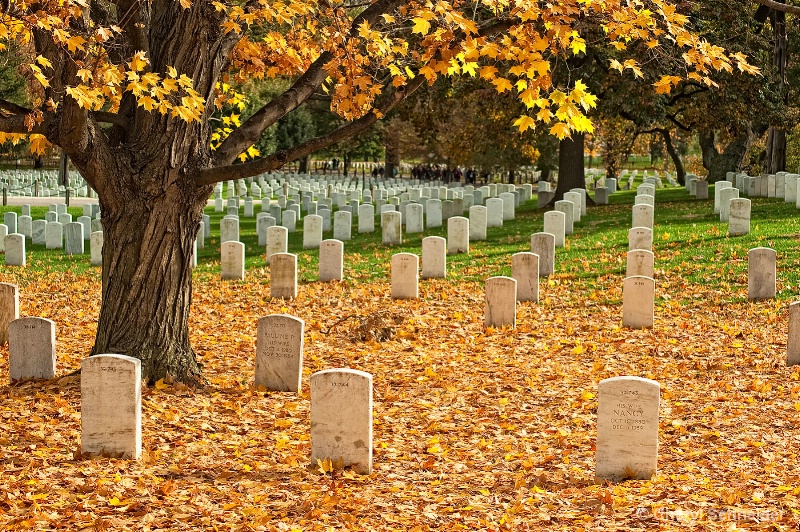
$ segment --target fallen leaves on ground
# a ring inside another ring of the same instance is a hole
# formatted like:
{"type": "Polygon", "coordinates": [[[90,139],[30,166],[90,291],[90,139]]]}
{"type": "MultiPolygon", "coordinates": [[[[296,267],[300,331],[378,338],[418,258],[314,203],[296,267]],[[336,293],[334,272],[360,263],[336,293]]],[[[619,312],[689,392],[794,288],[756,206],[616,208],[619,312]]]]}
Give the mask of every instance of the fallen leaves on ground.
{"type": "MultiPolygon", "coordinates": [[[[572,274],[562,273],[542,281],[541,303],[518,305],[518,329],[483,329],[483,283],[422,280],[419,301],[391,301],[388,282],[303,284],[295,301],[270,300],[263,271],[250,273],[247,282],[222,282],[212,275],[198,274],[194,287],[191,337],[209,383],[203,390],[163,381],[143,393],[143,458],[139,461],[80,457],[80,377],[73,374],[91,347],[101,291],[96,273],[46,275],[28,271],[0,274],[0,279],[21,285],[21,314],[51,318],[57,323],[59,379],[3,386],[0,407],[0,526],[5,530],[403,530],[604,530],[796,528],[800,509],[800,475],[796,470],[800,425],[800,370],[785,367],[786,321],[784,302],[717,303],[719,297],[671,272],[657,289],[660,297],[654,330],[620,329],[621,307],[598,302],[621,299],[621,276],[607,274],[588,295],[572,274]],[[652,480],[598,485],[593,478],[598,381],[616,375],[635,375],[657,380],[662,387],[658,473],[652,480]],[[374,375],[374,473],[367,477],[310,462],[308,375],[334,366],[364,370],[374,375]],[[304,380],[301,394],[256,391],[252,386],[257,318],[282,311],[306,320],[304,380]],[[391,335],[368,335],[375,328],[391,329],[391,335]]],[[[0,375],[7,375],[7,347],[1,348],[0,375]]],[[[732,280],[730,290],[744,295],[747,287],[732,280]]]]}

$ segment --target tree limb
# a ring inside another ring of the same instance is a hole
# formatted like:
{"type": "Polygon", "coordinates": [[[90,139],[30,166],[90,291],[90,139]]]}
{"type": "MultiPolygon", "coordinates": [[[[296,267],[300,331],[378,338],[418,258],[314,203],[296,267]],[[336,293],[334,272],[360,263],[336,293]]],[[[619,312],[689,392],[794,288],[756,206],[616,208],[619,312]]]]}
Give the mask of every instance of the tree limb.
{"type": "Polygon", "coordinates": [[[89,114],[95,121],[103,123],[107,123],[122,127],[127,128],[129,124],[129,119],[118,114],[114,113],[99,111],[93,111],[89,114]]]}
{"type": "Polygon", "coordinates": [[[278,169],[288,162],[313,153],[342,140],[356,135],[364,131],[379,119],[377,112],[384,116],[426,81],[424,76],[417,76],[404,87],[400,87],[392,94],[386,96],[386,101],[369,113],[358,119],[347,123],[327,134],[307,140],[288,150],[277,152],[269,156],[242,164],[210,168],[199,171],[196,180],[199,185],[210,185],[215,183],[233,179],[241,179],[254,176],[267,171],[278,169]]]}
{"type": "MultiPolygon", "coordinates": [[[[293,84],[289,89],[263,106],[225,139],[216,151],[214,161],[216,165],[230,164],[249,146],[256,142],[264,130],[307,100],[321,85],[328,75],[324,66],[333,59],[333,54],[325,51],[311,65],[293,84]]],[[[402,3],[402,0],[378,0],[353,19],[350,31],[351,38],[358,35],[358,26],[365,21],[372,25],[376,23],[381,15],[390,12],[402,3]]]]}
{"type": "Polygon", "coordinates": [[[786,4],[772,0],[755,0],[758,4],[781,12],[793,14],[800,14],[800,7],[786,4]]]}
{"type": "Polygon", "coordinates": [[[214,158],[215,164],[229,164],[249,146],[256,142],[264,130],[300,105],[314,93],[328,75],[324,67],[334,56],[328,52],[323,52],[320,56],[292,86],[281,95],[273,99],[262,107],[227,137],[216,151],[214,158]]]}

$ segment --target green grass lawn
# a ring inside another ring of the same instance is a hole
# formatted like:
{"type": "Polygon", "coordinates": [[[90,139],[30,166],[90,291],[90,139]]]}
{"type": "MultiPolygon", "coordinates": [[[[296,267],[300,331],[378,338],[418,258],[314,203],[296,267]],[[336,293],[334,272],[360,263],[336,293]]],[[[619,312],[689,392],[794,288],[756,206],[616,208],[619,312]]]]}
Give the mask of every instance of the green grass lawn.
{"type": "MultiPolygon", "coordinates": [[[[657,297],[663,301],[675,298],[680,304],[691,305],[696,297],[676,289],[687,284],[702,288],[701,294],[721,303],[742,300],[742,293],[731,290],[732,285],[746,285],[747,253],[750,248],[761,246],[774,248],[778,255],[778,300],[794,297],[800,287],[798,239],[800,224],[795,206],[773,198],[752,198],[751,234],[732,238],[727,236],[727,224],[719,222],[713,211],[714,186],[710,186],[709,200],[695,200],[682,188],[657,189],[656,194],[654,245],[656,264],[657,297]]],[[[615,192],[609,205],[591,206],[563,247],[556,251],[556,274],[546,282],[556,283],[571,279],[574,287],[598,303],[619,303],[619,292],[611,289],[624,274],[627,233],[631,223],[631,208],[636,192],[632,190],[615,192]]],[[[543,230],[543,211],[537,210],[535,198],[516,210],[516,219],[498,228],[488,228],[486,241],[472,242],[470,253],[448,256],[448,282],[479,281],[493,275],[510,275],[510,254],[530,250],[530,234],[543,230]]],[[[350,283],[369,282],[388,278],[391,254],[400,252],[421,253],[421,241],[424,236],[446,236],[446,226],[426,230],[424,234],[404,235],[402,245],[386,246],[381,243],[379,216],[375,218],[376,232],[358,235],[356,218],[353,222],[352,240],[345,243],[345,276],[350,283]]],[[[99,268],[89,267],[88,242],[85,255],[68,257],[61,250],[47,250],[41,245],[27,247],[29,269],[99,273],[99,268]]],[[[264,249],[257,244],[256,219],[240,216],[240,239],[245,244],[248,279],[268,279],[264,249]]],[[[215,213],[212,207],[205,210],[211,218],[211,236],[199,251],[196,277],[199,281],[219,273],[219,223],[225,213],[215,213]]],[[[300,219],[297,231],[289,234],[289,252],[298,254],[299,282],[314,282],[317,276],[318,250],[302,250],[302,223],[300,219]]],[[[43,218],[48,207],[31,207],[33,219],[43,218]]],[[[82,214],[82,207],[70,207],[74,220],[82,214]]],[[[11,210],[21,213],[21,207],[2,207],[2,213],[11,210]]],[[[260,200],[255,200],[255,212],[260,212],[260,200]]],[[[331,233],[325,233],[323,238],[331,238],[331,233]]]]}

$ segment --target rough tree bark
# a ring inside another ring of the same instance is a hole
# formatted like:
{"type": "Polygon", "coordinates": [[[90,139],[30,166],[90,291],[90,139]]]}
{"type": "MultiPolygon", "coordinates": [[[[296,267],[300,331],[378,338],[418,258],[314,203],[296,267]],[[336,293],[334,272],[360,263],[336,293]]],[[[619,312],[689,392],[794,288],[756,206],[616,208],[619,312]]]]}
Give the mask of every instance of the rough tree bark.
{"type": "MultiPolygon", "coordinates": [[[[774,39],[773,64],[776,68],[784,104],[788,104],[788,96],[786,72],[788,61],[788,42],[785,12],[771,10],[774,39]]],[[[771,125],[768,130],[766,145],[766,157],[764,163],[764,172],[772,174],[786,170],[786,129],[781,125],[771,125]]]]}
{"type": "Polygon", "coordinates": [[[749,147],[751,139],[749,132],[739,132],[725,147],[721,153],[717,149],[715,142],[715,131],[705,131],[699,133],[698,137],[702,153],[703,165],[709,173],[708,179],[710,183],[725,180],[726,173],[730,171],[738,171],[741,167],[743,161],[749,147]]]}
{"type": "Polygon", "coordinates": [[[685,185],[685,180],[686,172],[679,153],[677,151],[672,143],[670,131],[664,127],[661,131],[665,144],[666,149],[676,169],[676,180],[681,185],[685,185]]]}
{"type": "Polygon", "coordinates": [[[562,200],[564,194],[574,188],[585,188],[584,157],[584,146],[585,134],[572,133],[572,137],[568,137],[560,141],[559,150],[558,182],[553,201],[562,200]]]}

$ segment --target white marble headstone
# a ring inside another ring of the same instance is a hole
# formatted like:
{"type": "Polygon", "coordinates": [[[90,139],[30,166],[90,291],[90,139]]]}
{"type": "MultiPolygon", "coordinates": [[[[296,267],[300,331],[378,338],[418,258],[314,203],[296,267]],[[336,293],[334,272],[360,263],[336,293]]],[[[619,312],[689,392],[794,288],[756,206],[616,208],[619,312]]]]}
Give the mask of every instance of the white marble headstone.
{"type": "Polygon", "coordinates": [[[392,256],[391,263],[391,297],[394,299],[418,299],[419,295],[418,284],[419,286],[419,256],[409,253],[399,253],[392,256]]]}
{"type": "Polygon", "coordinates": [[[310,378],[311,412],[311,463],[316,465],[321,461],[329,460],[336,467],[350,467],[360,474],[369,475],[372,471],[372,375],[362,371],[347,369],[330,369],[314,373],[310,378]]]}
{"type": "Polygon", "coordinates": [[[297,297],[297,255],[289,253],[277,253],[271,256],[270,269],[270,297],[277,298],[292,299],[297,297]]]}
{"type": "Polygon", "coordinates": [[[520,252],[512,255],[512,277],[517,281],[517,301],[527,301],[538,302],[539,298],[539,256],[534,253],[526,252],[520,252]]]}
{"type": "Polygon", "coordinates": [[[93,455],[108,455],[137,460],[141,454],[142,445],[141,424],[141,361],[135,358],[114,354],[102,354],[85,358],[81,364],[81,421],[82,453],[93,455]]]}
{"type": "Polygon", "coordinates": [[[517,289],[517,281],[511,277],[497,276],[486,279],[485,288],[485,304],[484,325],[487,327],[498,327],[507,326],[516,327],[516,311],[517,289]]]}
{"type": "Polygon", "coordinates": [[[754,300],[771,299],[775,297],[776,293],[776,251],[770,248],[762,247],[758,247],[749,250],[748,255],[748,300],[754,300]]]}
{"type": "Polygon", "coordinates": [[[423,279],[436,278],[446,278],[446,241],[443,237],[431,236],[422,239],[422,271],[421,275],[423,279]]]}
{"type": "Polygon", "coordinates": [[[343,280],[343,259],[344,243],[335,239],[327,239],[320,242],[318,274],[320,281],[325,282],[343,280]]]}
{"type": "Polygon", "coordinates": [[[617,482],[628,479],[649,479],[656,473],[657,467],[659,416],[660,384],[655,381],[638,377],[620,376],[600,381],[598,388],[597,440],[596,445],[596,477],[600,480],[617,482]]]}
{"type": "Polygon", "coordinates": [[[539,257],[539,276],[544,277],[554,274],[555,256],[555,236],[547,232],[542,232],[531,235],[531,247],[530,251],[539,257]]]}
{"type": "Polygon", "coordinates": [[[469,219],[460,216],[456,216],[448,219],[447,246],[447,250],[449,254],[465,253],[469,253],[470,249],[469,242],[469,219]]]}
{"type": "Polygon", "coordinates": [[[26,317],[12,320],[8,327],[9,365],[9,376],[12,381],[27,379],[51,379],[55,376],[56,368],[56,346],[55,323],[48,319],[37,317],[26,317]]]}
{"type": "Polygon", "coordinates": [[[222,243],[221,248],[221,279],[226,280],[244,280],[245,276],[245,247],[244,243],[232,241],[227,241],[222,243]]]}
{"type": "Polygon", "coordinates": [[[299,392],[301,388],[303,361],[304,329],[304,321],[299,318],[284,314],[264,316],[258,320],[258,330],[256,348],[255,373],[255,387],[262,386],[269,390],[299,392]]]}
{"type": "Polygon", "coordinates": [[[632,276],[624,279],[623,290],[623,326],[630,328],[649,328],[653,327],[654,319],[654,304],[655,282],[652,278],[641,276],[632,276]]]}

